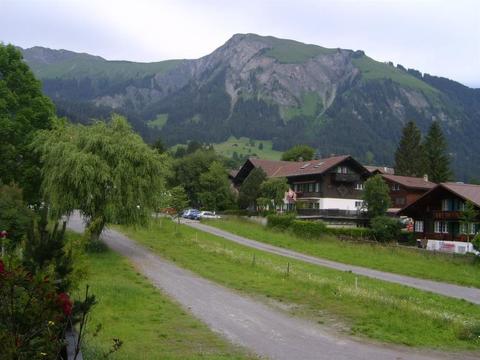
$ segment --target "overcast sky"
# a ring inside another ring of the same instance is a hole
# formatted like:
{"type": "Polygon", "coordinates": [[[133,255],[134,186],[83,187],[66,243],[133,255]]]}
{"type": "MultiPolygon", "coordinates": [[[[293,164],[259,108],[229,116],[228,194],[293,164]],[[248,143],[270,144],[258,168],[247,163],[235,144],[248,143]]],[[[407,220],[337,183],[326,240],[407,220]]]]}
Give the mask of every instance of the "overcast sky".
{"type": "Polygon", "coordinates": [[[235,33],[254,33],[292,39],[334,48],[361,49],[374,59],[381,61],[391,61],[432,74],[451,78],[472,87],[480,87],[480,0],[379,0],[373,1],[335,0],[249,0],[231,1],[209,0],[134,0],[130,1],[90,0],[0,0],[0,41],[24,47],[41,46],[89,53],[113,60],[154,61],[175,58],[196,58],[206,55],[221,45],[235,33]]]}

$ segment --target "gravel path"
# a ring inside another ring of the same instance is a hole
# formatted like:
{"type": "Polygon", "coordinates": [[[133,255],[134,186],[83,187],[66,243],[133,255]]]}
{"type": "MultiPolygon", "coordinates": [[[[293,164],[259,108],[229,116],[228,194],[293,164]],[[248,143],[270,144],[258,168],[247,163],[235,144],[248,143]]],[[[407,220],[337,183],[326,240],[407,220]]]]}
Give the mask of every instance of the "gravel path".
{"type": "MultiPolygon", "coordinates": [[[[248,297],[204,279],[157,256],[120,233],[110,230],[103,232],[102,238],[109,247],[130,259],[139,270],[157,287],[161,289],[209,326],[213,330],[228,338],[231,342],[242,346],[263,357],[282,360],[308,360],[312,359],[325,360],[389,360],[401,360],[468,359],[465,354],[448,354],[437,352],[424,352],[402,347],[375,345],[333,335],[324,328],[308,321],[292,317],[248,297]]],[[[83,232],[83,224],[79,216],[72,216],[68,224],[69,228],[79,232],[83,232]]]]}
{"type": "Polygon", "coordinates": [[[422,279],[375,270],[358,266],[350,265],[307,255],[294,251],[242,237],[208,225],[193,221],[184,221],[183,223],[201,231],[207,232],[242,245],[286,257],[342,271],[350,271],[356,274],[411,287],[454,298],[463,299],[476,304],[480,304],[480,289],[422,279]]]}

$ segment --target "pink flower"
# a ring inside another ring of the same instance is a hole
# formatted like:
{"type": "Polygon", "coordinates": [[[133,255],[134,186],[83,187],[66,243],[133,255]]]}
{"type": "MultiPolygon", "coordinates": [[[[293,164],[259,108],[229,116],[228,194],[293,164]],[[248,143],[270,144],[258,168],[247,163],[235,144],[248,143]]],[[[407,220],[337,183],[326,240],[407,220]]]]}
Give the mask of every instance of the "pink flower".
{"type": "Polygon", "coordinates": [[[4,264],[2,260],[0,260],[0,274],[4,274],[5,272],[5,268],[4,264]]]}

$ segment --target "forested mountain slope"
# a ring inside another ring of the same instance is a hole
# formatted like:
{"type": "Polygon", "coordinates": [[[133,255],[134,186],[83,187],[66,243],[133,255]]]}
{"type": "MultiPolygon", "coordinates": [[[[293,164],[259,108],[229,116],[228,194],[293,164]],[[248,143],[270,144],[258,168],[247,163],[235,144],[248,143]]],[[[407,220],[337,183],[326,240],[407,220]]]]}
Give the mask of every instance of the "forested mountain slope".
{"type": "Polygon", "coordinates": [[[469,88],[450,80],[375,61],[360,51],[329,49],[314,45],[252,34],[237,34],[211,54],[195,60],[174,60],[151,63],[136,63],[124,61],[109,61],[95,56],[39,47],[23,50],[25,59],[43,83],[45,92],[54,99],[60,114],[67,115],[75,121],[85,122],[94,117],[104,117],[113,111],[127,115],[138,131],[149,141],[159,136],[170,145],[193,140],[208,142],[222,142],[232,135],[272,141],[275,149],[283,150],[297,143],[305,143],[317,148],[320,155],[350,154],[362,161],[391,165],[401,130],[408,120],[415,120],[424,133],[433,120],[439,120],[449,141],[453,167],[459,181],[480,176],[480,142],[476,141],[480,136],[480,90],[469,88]]]}

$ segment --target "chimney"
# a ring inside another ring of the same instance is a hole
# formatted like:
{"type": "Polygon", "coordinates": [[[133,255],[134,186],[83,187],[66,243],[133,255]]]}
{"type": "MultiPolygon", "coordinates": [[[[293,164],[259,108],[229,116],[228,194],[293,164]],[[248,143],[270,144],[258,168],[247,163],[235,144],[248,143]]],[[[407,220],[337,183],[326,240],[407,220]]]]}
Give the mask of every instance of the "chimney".
{"type": "Polygon", "coordinates": [[[424,181],[426,182],[430,181],[428,180],[428,176],[426,173],[423,177],[424,181]]]}

